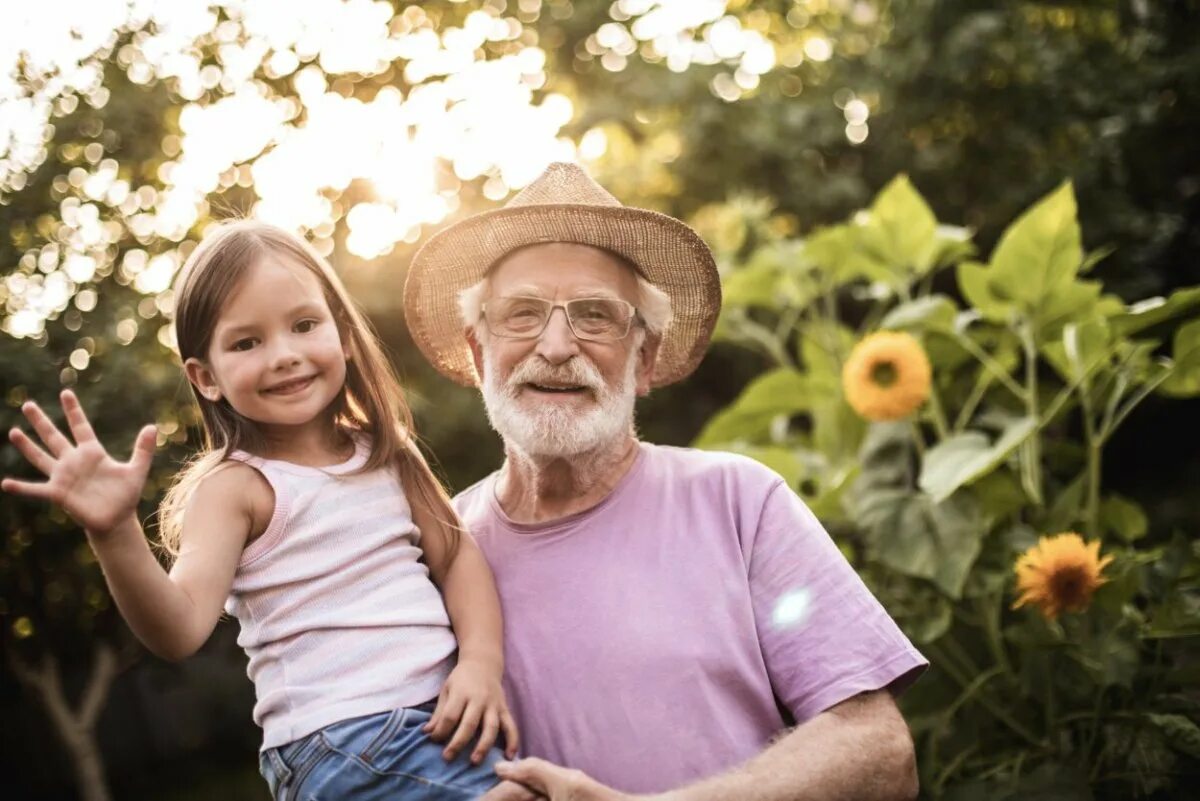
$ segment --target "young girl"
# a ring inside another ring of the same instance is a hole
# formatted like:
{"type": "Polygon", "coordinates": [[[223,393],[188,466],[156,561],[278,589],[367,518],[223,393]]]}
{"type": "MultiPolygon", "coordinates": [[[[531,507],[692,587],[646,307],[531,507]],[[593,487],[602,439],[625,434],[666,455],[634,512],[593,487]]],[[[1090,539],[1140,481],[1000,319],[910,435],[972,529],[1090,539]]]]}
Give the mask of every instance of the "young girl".
{"type": "Polygon", "coordinates": [[[451,503],[414,444],[411,415],[379,343],[328,263],[293,235],[255,221],[224,224],[197,247],[176,283],[176,331],[181,359],[203,417],[205,450],[179,477],[164,502],[160,520],[163,544],[175,559],[168,574],[149,549],[135,513],[156,444],[153,425],[140,431],[129,463],[116,462],[99,443],[75,395],[64,391],[62,404],[73,444],[32,401],[22,408],[42,444],[13,428],[9,438],[48,482],[2,481],[0,490],[58,503],[83,527],[123,616],[148,649],[167,659],[183,659],[205,643],[223,610],[238,616],[257,696],[254,717],[265,733],[259,765],[275,797],[473,799],[495,784],[496,738],[502,730],[510,759],[517,749],[517,733],[502,692],[501,616],[492,576],[474,541],[460,530],[451,503]],[[454,759],[479,731],[469,759],[454,759]]]}

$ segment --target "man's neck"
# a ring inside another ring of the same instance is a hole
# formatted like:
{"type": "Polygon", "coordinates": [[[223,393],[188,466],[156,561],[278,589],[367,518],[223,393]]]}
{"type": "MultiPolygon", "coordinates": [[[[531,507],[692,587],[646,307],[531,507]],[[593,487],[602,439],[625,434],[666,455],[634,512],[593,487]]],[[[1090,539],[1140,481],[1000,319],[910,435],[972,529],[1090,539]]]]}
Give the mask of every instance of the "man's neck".
{"type": "Polygon", "coordinates": [[[545,457],[526,454],[511,446],[506,448],[506,458],[495,485],[496,498],[506,515],[517,523],[542,523],[590,509],[608,496],[632,466],[637,456],[637,440],[631,435],[601,449],[567,457],[545,457]]]}

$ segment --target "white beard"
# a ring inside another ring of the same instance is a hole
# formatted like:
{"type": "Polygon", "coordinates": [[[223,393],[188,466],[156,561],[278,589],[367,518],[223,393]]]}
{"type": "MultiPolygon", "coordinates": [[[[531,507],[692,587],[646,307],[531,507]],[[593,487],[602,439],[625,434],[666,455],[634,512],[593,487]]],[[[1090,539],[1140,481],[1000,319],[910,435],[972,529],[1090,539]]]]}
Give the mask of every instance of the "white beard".
{"type": "Polygon", "coordinates": [[[577,356],[558,366],[552,366],[534,353],[515,366],[507,380],[502,383],[487,346],[483,348],[484,374],[482,394],[490,423],[508,445],[531,457],[563,457],[580,455],[614,444],[632,432],[636,391],[637,349],[631,352],[621,384],[609,387],[594,364],[582,356],[577,356]],[[596,402],[582,412],[565,404],[537,404],[528,397],[520,400],[521,387],[527,383],[539,383],[585,386],[594,394],[596,402]]]}

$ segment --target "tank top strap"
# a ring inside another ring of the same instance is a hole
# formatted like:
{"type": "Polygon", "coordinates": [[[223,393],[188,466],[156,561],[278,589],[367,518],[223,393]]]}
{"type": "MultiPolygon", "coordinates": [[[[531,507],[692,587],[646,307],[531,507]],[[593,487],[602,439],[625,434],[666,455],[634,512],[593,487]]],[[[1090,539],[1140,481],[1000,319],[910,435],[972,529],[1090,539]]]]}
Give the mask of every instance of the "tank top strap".
{"type": "Polygon", "coordinates": [[[271,487],[274,497],[274,509],[266,529],[246,546],[239,561],[239,567],[248,565],[268,553],[282,539],[290,514],[292,501],[295,491],[287,474],[277,468],[278,462],[262,458],[241,450],[231,451],[227,459],[243,463],[259,472],[271,487]]]}

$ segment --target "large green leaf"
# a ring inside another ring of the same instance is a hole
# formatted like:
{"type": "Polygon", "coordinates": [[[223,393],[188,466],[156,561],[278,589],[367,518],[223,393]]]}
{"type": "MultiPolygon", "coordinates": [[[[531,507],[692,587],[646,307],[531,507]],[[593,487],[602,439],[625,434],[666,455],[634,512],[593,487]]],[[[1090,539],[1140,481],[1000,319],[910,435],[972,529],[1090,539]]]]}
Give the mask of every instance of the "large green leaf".
{"type": "Polygon", "coordinates": [[[872,204],[866,222],[860,230],[860,244],[871,268],[874,277],[894,286],[907,285],[913,275],[923,275],[933,266],[938,244],[935,238],[937,222],[933,212],[905,175],[899,175],[880,191],[872,204]]]}
{"type": "Polygon", "coordinates": [[[1078,281],[1077,277],[1084,258],[1073,190],[1068,181],[1035,204],[1004,231],[988,266],[968,262],[959,265],[958,278],[960,288],[967,299],[985,318],[997,322],[1009,322],[1017,312],[1035,323],[1038,329],[1056,326],[1095,307],[1100,300],[1100,282],[1078,281]]]}
{"type": "Polygon", "coordinates": [[[780,415],[793,414],[808,408],[811,396],[805,376],[794,369],[780,368],[761,375],[749,384],[732,404],[711,418],[694,442],[695,447],[708,448],[739,441],[758,441],[763,439],[772,420],[780,415]]]}
{"type": "Polygon", "coordinates": [[[870,490],[859,495],[855,520],[867,530],[873,551],[883,564],[903,574],[933,581],[948,597],[961,598],[964,582],[979,554],[986,525],[979,512],[978,504],[969,495],[961,494],[936,505],[925,495],[900,488],[870,490]]]}
{"type": "Polygon", "coordinates": [[[1177,397],[1187,397],[1200,395],[1200,319],[1183,324],[1175,333],[1172,356],[1174,363],[1171,374],[1158,388],[1162,393],[1177,397]]]}
{"type": "Polygon", "coordinates": [[[977,431],[969,431],[950,437],[932,448],[926,454],[919,479],[919,486],[937,502],[947,499],[959,488],[992,471],[1036,429],[1037,422],[1035,418],[1023,417],[1015,420],[1008,425],[994,443],[990,443],[987,436],[977,431]]]}
{"type": "Polygon", "coordinates": [[[1019,301],[1028,309],[1035,309],[1073,282],[1083,260],[1080,231],[1076,217],[1077,209],[1072,185],[1066,182],[1023,214],[1005,230],[992,255],[993,284],[1004,289],[1006,295],[1019,301]]]}

